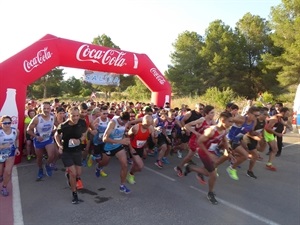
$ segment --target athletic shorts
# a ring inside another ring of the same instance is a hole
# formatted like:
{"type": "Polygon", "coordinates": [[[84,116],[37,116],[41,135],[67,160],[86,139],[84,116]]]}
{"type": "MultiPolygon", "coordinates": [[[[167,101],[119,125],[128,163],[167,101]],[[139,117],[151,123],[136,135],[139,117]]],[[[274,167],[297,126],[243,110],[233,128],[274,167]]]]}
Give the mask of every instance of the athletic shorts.
{"type": "Polygon", "coordinates": [[[133,148],[135,152],[136,153],[132,153],[132,155],[135,155],[133,156],[137,155],[141,157],[142,159],[144,156],[144,148],[133,148]]]}
{"type": "Polygon", "coordinates": [[[31,134],[30,136],[27,132],[26,134],[26,140],[28,140],[32,141],[32,139],[31,134]]]}
{"type": "Polygon", "coordinates": [[[259,141],[257,141],[252,138],[245,135],[243,138],[243,140],[246,144],[249,151],[256,149],[258,142],[259,141]]]}
{"type": "Polygon", "coordinates": [[[180,138],[182,143],[188,143],[189,139],[190,139],[191,135],[186,135],[186,133],[182,134],[181,132],[180,138]]]}
{"type": "Polygon", "coordinates": [[[7,149],[3,150],[1,150],[0,153],[0,163],[2,163],[6,161],[8,159],[6,158],[13,157],[15,156],[15,149],[10,150],[12,149],[5,150],[7,149]]]}
{"type": "Polygon", "coordinates": [[[270,142],[274,140],[275,140],[275,135],[271,133],[268,133],[265,129],[264,132],[264,137],[266,141],[266,142],[270,142]]]}
{"type": "Polygon", "coordinates": [[[196,141],[197,140],[191,140],[191,138],[188,142],[188,145],[191,151],[196,152],[199,147],[196,141]]]}
{"type": "Polygon", "coordinates": [[[161,134],[158,135],[157,146],[159,147],[165,144],[168,144],[168,142],[165,135],[161,133],[161,134]]]}
{"type": "Polygon", "coordinates": [[[54,142],[54,140],[52,136],[46,141],[42,142],[37,141],[34,137],[33,141],[34,147],[37,149],[44,149],[47,145],[55,143],[54,142]]]}
{"type": "Polygon", "coordinates": [[[102,144],[94,145],[94,155],[102,154],[104,151],[104,149],[105,143],[100,143],[102,144]]]}
{"type": "Polygon", "coordinates": [[[63,163],[65,167],[69,167],[74,165],[77,166],[82,166],[82,152],[77,150],[78,151],[66,151],[62,153],[61,158],[63,163]]]}
{"type": "MultiPolygon", "coordinates": [[[[198,149],[198,153],[199,157],[201,160],[205,168],[208,172],[212,172],[216,169],[215,168],[214,164],[211,158],[204,151],[200,149],[198,149]]],[[[211,153],[209,154],[213,154],[215,153],[211,153]]]]}
{"type": "Polygon", "coordinates": [[[155,147],[155,143],[154,143],[151,135],[150,135],[147,140],[147,144],[149,149],[153,149],[155,147]]]}
{"type": "Polygon", "coordinates": [[[229,144],[232,150],[234,150],[239,146],[242,144],[240,142],[230,141],[229,140],[229,144]]]}
{"type": "Polygon", "coordinates": [[[125,150],[125,149],[123,145],[120,146],[115,149],[108,151],[103,151],[103,153],[110,157],[117,155],[115,154],[122,150],[126,151],[125,150]]]}

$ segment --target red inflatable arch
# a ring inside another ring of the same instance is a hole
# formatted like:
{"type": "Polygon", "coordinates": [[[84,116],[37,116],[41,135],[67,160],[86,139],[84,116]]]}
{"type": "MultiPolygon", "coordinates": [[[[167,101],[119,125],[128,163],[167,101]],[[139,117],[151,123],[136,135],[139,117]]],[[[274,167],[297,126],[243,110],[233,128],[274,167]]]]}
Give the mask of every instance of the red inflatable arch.
{"type": "MultiPolygon", "coordinates": [[[[111,72],[121,74],[137,75],[152,93],[151,102],[159,106],[163,106],[165,102],[170,102],[171,91],[171,87],[169,83],[149,58],[147,55],[109,48],[75,41],[61,38],[48,34],[30,46],[0,64],[0,115],[6,114],[13,117],[13,125],[19,128],[20,132],[20,147],[23,142],[23,126],[26,96],[27,86],[46,74],[52,69],[58,66],[62,66],[75,68],[86,69],[94,71],[111,72]]],[[[16,163],[21,161],[20,156],[16,163]]]]}

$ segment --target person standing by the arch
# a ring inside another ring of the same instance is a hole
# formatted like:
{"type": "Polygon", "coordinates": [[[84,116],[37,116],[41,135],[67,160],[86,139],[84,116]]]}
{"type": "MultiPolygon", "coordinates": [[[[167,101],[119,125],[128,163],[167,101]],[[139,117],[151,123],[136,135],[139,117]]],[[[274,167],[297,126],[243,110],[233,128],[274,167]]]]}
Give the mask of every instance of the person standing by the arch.
{"type": "Polygon", "coordinates": [[[4,197],[8,196],[9,194],[7,187],[8,184],[11,179],[12,170],[14,163],[15,159],[15,155],[19,155],[20,154],[18,144],[18,139],[19,133],[18,129],[11,127],[12,122],[12,118],[9,116],[2,116],[0,119],[0,183],[3,182],[2,184],[2,188],[1,192],[4,197]],[[5,169],[4,167],[5,164],[5,169]]]}

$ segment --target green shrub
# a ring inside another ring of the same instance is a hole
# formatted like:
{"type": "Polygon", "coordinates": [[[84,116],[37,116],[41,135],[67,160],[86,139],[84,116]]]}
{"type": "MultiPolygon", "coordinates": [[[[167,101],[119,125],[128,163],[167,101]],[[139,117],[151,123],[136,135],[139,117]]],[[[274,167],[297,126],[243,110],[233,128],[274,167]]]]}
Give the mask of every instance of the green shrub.
{"type": "Polygon", "coordinates": [[[92,94],[92,90],[88,89],[82,89],[80,93],[83,97],[86,97],[91,95],[92,94]]]}
{"type": "Polygon", "coordinates": [[[228,88],[223,88],[221,92],[217,87],[212,87],[208,89],[207,89],[205,93],[202,97],[205,104],[209,104],[214,106],[218,108],[222,108],[224,109],[227,103],[232,102],[236,98],[236,94],[231,88],[227,87],[228,88]]]}

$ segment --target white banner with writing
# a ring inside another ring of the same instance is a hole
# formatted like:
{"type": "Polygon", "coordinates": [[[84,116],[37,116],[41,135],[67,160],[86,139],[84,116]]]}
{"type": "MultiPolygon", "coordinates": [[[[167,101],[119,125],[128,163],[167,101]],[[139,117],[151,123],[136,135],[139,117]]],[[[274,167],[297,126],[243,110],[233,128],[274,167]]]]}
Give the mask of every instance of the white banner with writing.
{"type": "Polygon", "coordinates": [[[112,73],[101,72],[85,70],[83,77],[83,81],[98,85],[106,85],[119,86],[120,84],[120,76],[116,74],[112,73]]]}

